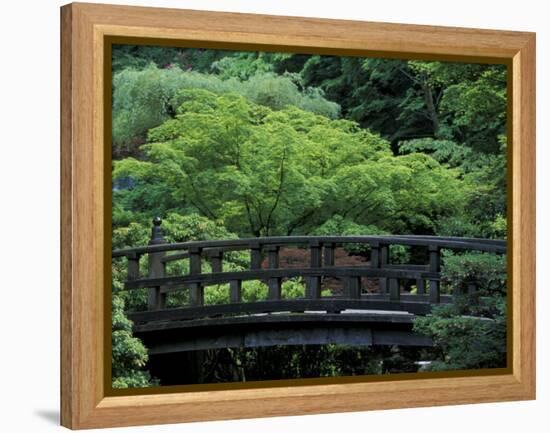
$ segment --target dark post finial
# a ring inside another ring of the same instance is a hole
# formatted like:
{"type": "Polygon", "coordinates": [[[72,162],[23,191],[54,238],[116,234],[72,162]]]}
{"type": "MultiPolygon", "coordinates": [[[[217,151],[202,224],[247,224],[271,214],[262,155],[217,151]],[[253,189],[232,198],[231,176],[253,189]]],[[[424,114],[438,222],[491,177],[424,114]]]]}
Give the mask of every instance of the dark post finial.
{"type": "Polygon", "coordinates": [[[150,244],[154,244],[165,243],[165,240],[163,236],[161,227],[162,221],[161,217],[155,216],[152,221],[153,225],[152,228],[152,232],[150,244]]]}

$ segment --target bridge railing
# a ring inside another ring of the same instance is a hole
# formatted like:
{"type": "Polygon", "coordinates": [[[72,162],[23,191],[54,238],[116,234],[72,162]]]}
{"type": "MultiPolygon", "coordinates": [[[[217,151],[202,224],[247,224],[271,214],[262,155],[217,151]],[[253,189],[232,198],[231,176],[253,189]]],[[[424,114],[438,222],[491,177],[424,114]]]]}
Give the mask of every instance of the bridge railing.
{"type": "MultiPolygon", "coordinates": [[[[361,300],[375,303],[381,309],[402,309],[403,305],[413,303],[436,304],[444,301],[440,289],[441,249],[481,251],[499,254],[506,253],[506,242],[501,240],[406,235],[400,236],[299,236],[200,241],[180,243],[166,243],[162,235],[160,218],[154,218],[151,241],[147,246],[117,250],[112,253],[112,258],[127,257],[127,279],[123,285],[126,290],[148,288],[148,311],[164,310],[166,303],[166,293],[184,288],[189,289],[189,305],[191,309],[198,307],[204,312],[204,287],[212,285],[229,283],[230,305],[242,304],[242,282],[250,280],[266,281],[268,288],[268,302],[256,303],[259,311],[269,311],[274,300],[282,311],[322,308],[325,304],[336,310],[343,308],[342,300],[350,301],[345,305],[359,305],[361,300]],[[363,266],[339,266],[335,264],[335,249],[347,244],[361,244],[370,246],[370,264],[363,266]],[[390,261],[390,249],[393,245],[425,247],[428,253],[428,261],[423,264],[395,264],[390,261]],[[281,248],[291,246],[309,249],[309,267],[282,268],[279,261],[281,248]],[[282,280],[294,277],[304,277],[306,282],[305,297],[299,300],[281,302],[282,280]],[[250,269],[242,271],[223,272],[224,255],[231,251],[250,251],[250,269]],[[344,280],[344,293],[333,299],[321,299],[321,288],[322,278],[332,277],[344,280]],[[185,275],[167,276],[166,264],[180,260],[189,260],[189,272],[185,275]],[[379,280],[379,293],[366,295],[361,291],[361,278],[379,280]],[[401,293],[399,280],[414,280],[417,290],[415,295],[401,293]],[[148,255],[148,276],[141,276],[139,267],[140,257],[148,255]],[[202,267],[203,260],[211,264],[211,272],[203,274],[202,267]],[[266,260],[267,268],[261,267],[266,260]]],[[[222,306],[210,306],[213,315],[226,310],[222,306]]],[[[475,282],[471,282],[468,291],[476,291],[475,282]]],[[[247,311],[256,309],[251,306],[247,306],[247,311]]],[[[231,311],[240,311],[237,307],[232,307],[231,311]]],[[[427,308],[415,308],[420,312],[427,308]]]]}

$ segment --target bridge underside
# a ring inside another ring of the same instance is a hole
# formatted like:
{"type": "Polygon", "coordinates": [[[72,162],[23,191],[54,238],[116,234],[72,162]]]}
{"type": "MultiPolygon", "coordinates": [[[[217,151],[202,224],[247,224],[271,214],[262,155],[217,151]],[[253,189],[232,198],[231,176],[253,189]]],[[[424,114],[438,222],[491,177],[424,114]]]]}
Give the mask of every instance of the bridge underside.
{"type": "Polygon", "coordinates": [[[431,346],[433,341],[412,331],[412,322],[414,315],[406,313],[390,312],[362,312],[350,310],[335,314],[319,312],[255,314],[251,315],[187,320],[176,320],[153,322],[134,325],[134,335],[142,340],[149,350],[150,356],[174,353],[212,349],[247,347],[265,347],[281,345],[312,345],[333,344],[355,346],[389,345],[412,346],[431,346]]]}

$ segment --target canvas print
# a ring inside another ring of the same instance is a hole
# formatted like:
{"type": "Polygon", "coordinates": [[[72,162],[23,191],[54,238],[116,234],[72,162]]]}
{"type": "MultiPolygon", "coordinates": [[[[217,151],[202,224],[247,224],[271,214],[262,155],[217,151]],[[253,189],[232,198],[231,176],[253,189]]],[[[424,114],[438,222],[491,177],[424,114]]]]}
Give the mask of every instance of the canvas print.
{"type": "Polygon", "coordinates": [[[425,374],[437,371],[470,372],[507,367],[507,332],[507,70],[506,65],[133,45],[112,46],[112,388],[142,388],[174,385],[232,383],[378,375],[425,374]]]}

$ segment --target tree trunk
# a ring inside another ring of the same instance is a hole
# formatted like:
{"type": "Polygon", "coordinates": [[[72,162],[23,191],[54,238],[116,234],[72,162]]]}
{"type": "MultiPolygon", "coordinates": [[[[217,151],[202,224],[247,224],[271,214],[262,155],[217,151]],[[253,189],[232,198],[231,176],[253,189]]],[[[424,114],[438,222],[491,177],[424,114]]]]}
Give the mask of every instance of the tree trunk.
{"type": "Polygon", "coordinates": [[[423,89],[425,103],[428,111],[428,114],[432,123],[433,133],[434,137],[438,137],[439,127],[439,120],[437,110],[435,106],[432,90],[426,81],[422,81],[422,91],[423,89]]]}

